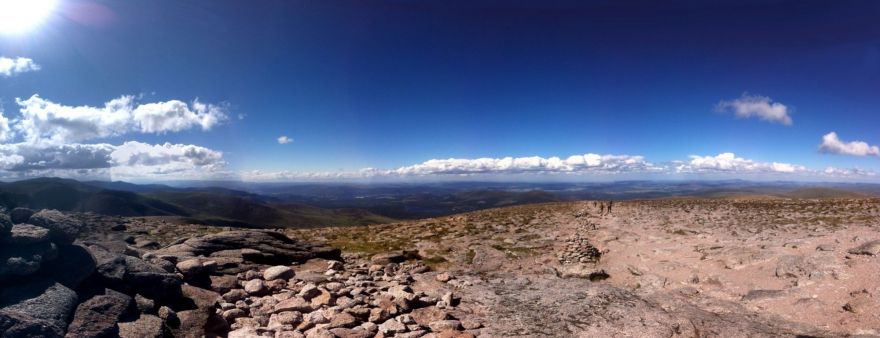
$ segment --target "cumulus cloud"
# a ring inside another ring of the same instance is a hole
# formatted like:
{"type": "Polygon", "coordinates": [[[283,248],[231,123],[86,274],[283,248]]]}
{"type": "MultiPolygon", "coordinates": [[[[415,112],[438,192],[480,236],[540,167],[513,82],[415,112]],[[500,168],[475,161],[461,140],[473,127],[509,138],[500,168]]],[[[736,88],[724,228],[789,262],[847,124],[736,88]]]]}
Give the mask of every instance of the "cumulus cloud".
{"type": "Polygon", "coordinates": [[[175,179],[184,177],[189,178],[210,178],[214,174],[224,173],[223,170],[226,164],[222,157],[222,152],[195,145],[175,144],[168,143],[155,145],[134,141],[129,141],[115,148],[110,155],[113,165],[111,172],[114,178],[134,178],[139,179],[147,177],[152,178],[168,177],[172,175],[175,179]]]}
{"type": "Polygon", "coordinates": [[[857,178],[874,177],[878,174],[874,171],[857,168],[842,168],[828,167],[822,171],[823,175],[828,177],[843,178],[857,178]]]}
{"type": "Polygon", "coordinates": [[[21,73],[40,70],[40,66],[31,59],[22,57],[11,58],[7,57],[0,57],[0,76],[7,77],[13,76],[21,73]]]}
{"type": "Polygon", "coordinates": [[[584,154],[585,155],[574,155],[564,159],[557,157],[544,158],[535,156],[515,158],[511,157],[499,158],[455,159],[434,159],[418,164],[402,167],[389,171],[390,174],[405,175],[458,175],[495,173],[499,174],[534,173],[579,173],[594,172],[615,173],[649,171],[656,168],[641,156],[584,154]]]}
{"type": "Polygon", "coordinates": [[[135,141],[128,141],[121,145],[116,147],[111,156],[115,164],[130,166],[155,166],[178,162],[186,163],[196,166],[212,165],[221,162],[222,156],[222,152],[195,145],[175,144],[168,143],[153,145],[135,141]]]}
{"type": "Polygon", "coordinates": [[[5,117],[1,106],[0,108],[0,142],[8,140],[12,138],[12,131],[9,124],[9,118],[5,117]]]}
{"type": "Polygon", "coordinates": [[[785,125],[791,125],[793,122],[789,114],[788,107],[781,103],[772,101],[769,97],[755,95],[743,94],[740,98],[732,100],[727,100],[719,102],[715,109],[720,112],[731,112],[741,118],[748,118],[755,117],[769,122],[778,123],[785,125]]]}
{"type": "Polygon", "coordinates": [[[108,168],[112,166],[111,154],[115,147],[109,144],[70,144],[46,146],[37,146],[25,143],[7,144],[0,145],[0,169],[8,171],[20,172],[36,170],[51,170],[86,169],[108,168]]]}
{"type": "Polygon", "coordinates": [[[720,153],[715,156],[703,156],[691,155],[689,161],[681,161],[674,164],[675,171],[681,173],[729,173],[733,174],[752,173],[806,173],[810,171],[803,166],[786,163],[774,162],[759,162],[752,160],[738,157],[733,153],[720,153]]]}
{"type": "Polygon", "coordinates": [[[880,156],[880,147],[869,145],[868,143],[860,141],[844,142],[840,140],[835,132],[831,132],[824,135],[822,142],[819,146],[819,152],[825,153],[858,156],[880,156]]]}
{"type": "Polygon", "coordinates": [[[188,177],[197,177],[221,172],[226,164],[222,157],[222,152],[194,145],[165,143],[153,145],[135,141],[130,141],[117,146],[109,144],[75,144],[53,145],[35,145],[27,143],[5,144],[0,145],[0,170],[9,173],[18,173],[14,176],[42,176],[46,175],[72,177],[78,172],[94,175],[100,170],[108,170],[110,174],[139,179],[175,174],[184,174],[188,177]]]}
{"type": "Polygon", "coordinates": [[[109,101],[100,106],[72,106],[56,103],[35,95],[25,99],[15,99],[21,115],[10,120],[0,110],[0,142],[0,167],[0,178],[23,178],[41,176],[53,176],[92,179],[126,179],[139,180],[157,178],[210,178],[220,175],[227,175],[222,152],[200,146],[187,144],[150,144],[130,140],[120,145],[105,143],[99,140],[134,133],[147,133],[160,134],[196,128],[208,130],[226,119],[226,112],[219,106],[203,103],[196,100],[189,104],[176,100],[142,104],[135,96],[123,96],[109,101]]]}
{"type": "Polygon", "coordinates": [[[197,100],[190,105],[177,100],[154,103],[139,104],[134,96],[123,96],[106,102],[103,107],[83,106],[67,106],[44,99],[36,94],[27,99],[15,99],[20,108],[21,117],[14,122],[14,129],[21,133],[27,142],[34,143],[62,144],[122,135],[134,131],[145,133],[153,133],[176,132],[197,126],[204,130],[208,130],[227,118],[225,111],[218,106],[201,103],[197,100]]]}
{"type": "Polygon", "coordinates": [[[497,176],[525,174],[540,175],[555,175],[559,174],[578,175],[608,175],[632,173],[653,173],[662,172],[663,168],[646,161],[642,156],[620,155],[602,155],[589,153],[582,155],[574,155],[566,158],[554,157],[545,158],[536,156],[530,157],[479,158],[473,159],[433,159],[417,164],[390,169],[365,168],[355,171],[317,172],[298,172],[284,171],[270,172],[257,170],[241,172],[241,179],[251,181],[319,180],[381,178],[385,179],[404,178],[431,178],[496,175],[497,176]]]}
{"type": "Polygon", "coordinates": [[[288,144],[293,142],[293,139],[292,139],[287,136],[281,135],[283,136],[278,137],[277,140],[278,144],[288,144]]]}
{"type": "Polygon", "coordinates": [[[30,143],[63,144],[120,135],[128,131],[132,122],[131,113],[134,97],[130,96],[123,96],[105,103],[103,107],[81,106],[69,106],[58,104],[42,98],[35,94],[26,100],[17,98],[16,102],[20,107],[21,118],[17,119],[14,128],[30,143]]]}
{"type": "Polygon", "coordinates": [[[137,124],[139,131],[146,133],[153,133],[176,132],[198,126],[203,130],[208,130],[227,118],[223,109],[217,106],[205,104],[195,100],[191,106],[181,101],[174,100],[164,102],[143,104],[136,106],[132,112],[133,122],[137,124]]]}

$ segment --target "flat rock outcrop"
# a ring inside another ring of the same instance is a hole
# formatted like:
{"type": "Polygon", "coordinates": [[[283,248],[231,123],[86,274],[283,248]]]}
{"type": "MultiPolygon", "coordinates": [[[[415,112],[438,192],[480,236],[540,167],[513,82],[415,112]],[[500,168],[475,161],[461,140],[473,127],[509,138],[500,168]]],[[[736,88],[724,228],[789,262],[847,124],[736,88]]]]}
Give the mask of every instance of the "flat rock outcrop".
{"type": "Polygon", "coordinates": [[[283,234],[274,231],[234,230],[186,239],[179,243],[154,251],[155,256],[163,256],[179,262],[196,257],[210,257],[219,259],[228,258],[266,264],[281,264],[293,262],[303,262],[312,258],[328,258],[339,257],[340,250],[327,247],[315,246],[289,238],[283,234]]]}
{"type": "Polygon", "coordinates": [[[58,283],[48,280],[27,280],[11,285],[5,285],[0,291],[0,337],[63,337],[67,325],[67,319],[73,312],[77,305],[78,297],[74,291],[58,283]]]}
{"type": "Polygon", "coordinates": [[[89,337],[117,337],[119,333],[118,323],[126,313],[131,313],[132,297],[112,290],[107,290],[105,294],[95,296],[79,304],[74,316],[67,329],[66,338],[89,337]]]}

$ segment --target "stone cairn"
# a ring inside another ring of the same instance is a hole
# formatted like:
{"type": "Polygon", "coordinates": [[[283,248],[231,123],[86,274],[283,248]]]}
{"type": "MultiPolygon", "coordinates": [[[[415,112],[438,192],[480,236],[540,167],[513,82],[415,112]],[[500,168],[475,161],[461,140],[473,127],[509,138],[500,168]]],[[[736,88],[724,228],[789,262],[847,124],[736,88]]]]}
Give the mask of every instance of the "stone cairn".
{"type": "MultiPolygon", "coordinates": [[[[589,236],[590,232],[597,229],[597,225],[590,218],[592,215],[590,210],[585,210],[575,215],[579,222],[576,233],[571,237],[566,239],[564,249],[556,255],[558,260],[561,264],[593,264],[598,263],[601,257],[601,251],[589,242],[589,236]]],[[[610,214],[612,207],[612,202],[601,202],[593,201],[591,207],[598,213],[598,217],[603,217],[610,214]]]]}

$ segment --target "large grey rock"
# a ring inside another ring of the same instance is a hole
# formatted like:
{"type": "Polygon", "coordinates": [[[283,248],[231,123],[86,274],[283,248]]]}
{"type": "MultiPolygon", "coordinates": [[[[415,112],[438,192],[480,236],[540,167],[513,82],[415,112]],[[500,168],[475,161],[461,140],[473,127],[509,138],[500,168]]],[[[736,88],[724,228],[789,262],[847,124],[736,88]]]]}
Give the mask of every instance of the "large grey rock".
{"type": "Polygon", "coordinates": [[[266,264],[288,264],[292,262],[302,262],[312,258],[328,258],[339,259],[341,252],[337,249],[310,245],[290,238],[281,233],[270,231],[246,230],[235,230],[191,238],[179,243],[156,251],[156,255],[167,255],[178,257],[178,261],[199,256],[211,256],[215,253],[222,253],[226,257],[241,259],[266,264]]]}
{"type": "Polygon", "coordinates": [[[11,230],[13,226],[13,222],[9,219],[9,217],[4,214],[0,214],[0,240],[2,240],[7,237],[8,237],[11,230]]]}
{"type": "Polygon", "coordinates": [[[42,264],[57,258],[58,252],[57,246],[54,243],[48,242],[25,245],[20,245],[4,243],[0,247],[0,281],[7,277],[18,276],[25,276],[35,273],[41,268],[42,264]]]}
{"type": "Polygon", "coordinates": [[[22,223],[26,223],[29,219],[34,213],[32,209],[20,207],[16,207],[10,211],[9,216],[12,222],[16,224],[22,223]]]}
{"type": "Polygon", "coordinates": [[[201,259],[194,258],[182,261],[176,264],[176,269],[181,272],[184,276],[188,276],[190,277],[200,275],[205,272],[205,268],[203,264],[201,259]]]}
{"type": "Polygon", "coordinates": [[[183,283],[182,279],[178,274],[170,273],[157,266],[137,258],[114,253],[99,245],[91,245],[87,248],[96,261],[96,271],[98,279],[103,286],[130,294],[138,293],[148,298],[163,301],[176,301],[180,295],[180,288],[183,283]]]}
{"type": "Polygon", "coordinates": [[[457,330],[461,328],[461,322],[457,320],[441,320],[432,322],[428,325],[432,331],[439,332],[454,330],[457,330]]]}
{"type": "Polygon", "coordinates": [[[871,255],[873,256],[880,255],[880,240],[874,240],[862,244],[856,247],[850,249],[847,251],[851,254],[866,255],[871,255]]]}
{"type": "Polygon", "coordinates": [[[0,337],[5,338],[50,338],[63,337],[64,332],[62,328],[56,326],[49,322],[31,317],[21,313],[12,312],[8,312],[0,310],[0,337]]]}
{"type": "Polygon", "coordinates": [[[216,333],[227,331],[226,322],[215,311],[215,306],[221,297],[218,293],[208,290],[189,285],[183,285],[182,290],[182,299],[188,300],[190,309],[177,312],[178,322],[171,327],[174,337],[196,337],[217,336],[216,333]]]}
{"type": "Polygon", "coordinates": [[[295,275],[294,270],[287,266],[274,266],[266,269],[263,273],[263,278],[267,281],[271,281],[277,279],[289,279],[295,275]]]}
{"type": "Polygon", "coordinates": [[[448,319],[449,317],[448,313],[443,309],[437,307],[431,306],[426,307],[413,310],[410,314],[413,320],[418,324],[423,326],[427,326],[431,323],[434,322],[448,319]]]}
{"type": "Polygon", "coordinates": [[[809,276],[811,272],[815,270],[816,268],[811,262],[802,256],[796,255],[784,255],[779,257],[776,267],[775,274],[777,277],[784,278],[796,278],[809,276]]]}
{"type": "Polygon", "coordinates": [[[6,285],[0,288],[0,337],[63,337],[67,325],[67,321],[77,304],[78,298],[74,291],[62,285],[49,280],[33,280],[24,282],[6,285]]]}
{"type": "Polygon", "coordinates": [[[17,245],[25,245],[44,242],[49,240],[49,231],[48,229],[28,224],[15,224],[11,229],[9,236],[6,240],[6,243],[17,245]]]}
{"type": "Polygon", "coordinates": [[[221,276],[209,276],[210,282],[210,288],[215,291],[221,293],[225,293],[233,289],[238,287],[238,279],[233,275],[223,275],[221,276]]]}
{"type": "Polygon", "coordinates": [[[85,247],[78,245],[64,245],[59,248],[59,253],[57,258],[44,265],[40,273],[46,275],[64,285],[72,289],[76,289],[85,280],[95,272],[96,266],[95,258],[89,252],[85,247]]]}
{"type": "Polygon", "coordinates": [[[385,253],[381,253],[374,255],[371,259],[371,264],[382,265],[386,265],[392,263],[399,263],[404,262],[406,258],[402,252],[389,252],[385,253]]]}
{"type": "Polygon", "coordinates": [[[57,210],[44,209],[34,214],[29,218],[28,223],[45,228],[50,230],[50,235],[53,241],[60,244],[68,244],[74,241],[83,227],[82,222],[57,210]]]}
{"type": "Polygon", "coordinates": [[[66,338],[86,338],[117,337],[119,334],[119,328],[117,324],[124,314],[131,309],[132,298],[124,294],[110,290],[108,290],[106,294],[93,297],[78,306],[72,321],[69,325],[66,338]]]}
{"type": "Polygon", "coordinates": [[[161,319],[154,315],[142,314],[138,319],[132,322],[118,323],[120,338],[160,338],[166,336],[165,328],[161,319]]]}

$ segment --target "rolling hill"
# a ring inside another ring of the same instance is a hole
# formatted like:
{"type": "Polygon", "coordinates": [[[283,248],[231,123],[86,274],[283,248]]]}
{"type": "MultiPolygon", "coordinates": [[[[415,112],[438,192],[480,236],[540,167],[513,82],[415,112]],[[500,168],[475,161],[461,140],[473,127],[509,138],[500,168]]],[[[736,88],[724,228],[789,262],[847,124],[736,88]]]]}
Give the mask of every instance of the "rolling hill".
{"type": "Polygon", "coordinates": [[[0,182],[0,206],[7,208],[24,207],[35,209],[49,208],[67,211],[92,212],[108,215],[131,216],[178,216],[209,224],[252,227],[286,227],[344,226],[383,223],[394,220],[361,210],[347,208],[329,209],[290,203],[273,203],[273,199],[250,193],[222,188],[174,188],[162,185],[139,185],[122,182],[81,182],[69,179],[51,178],[38,178],[13,182],[0,182]],[[108,189],[104,187],[112,187],[126,190],[108,189]]]}

